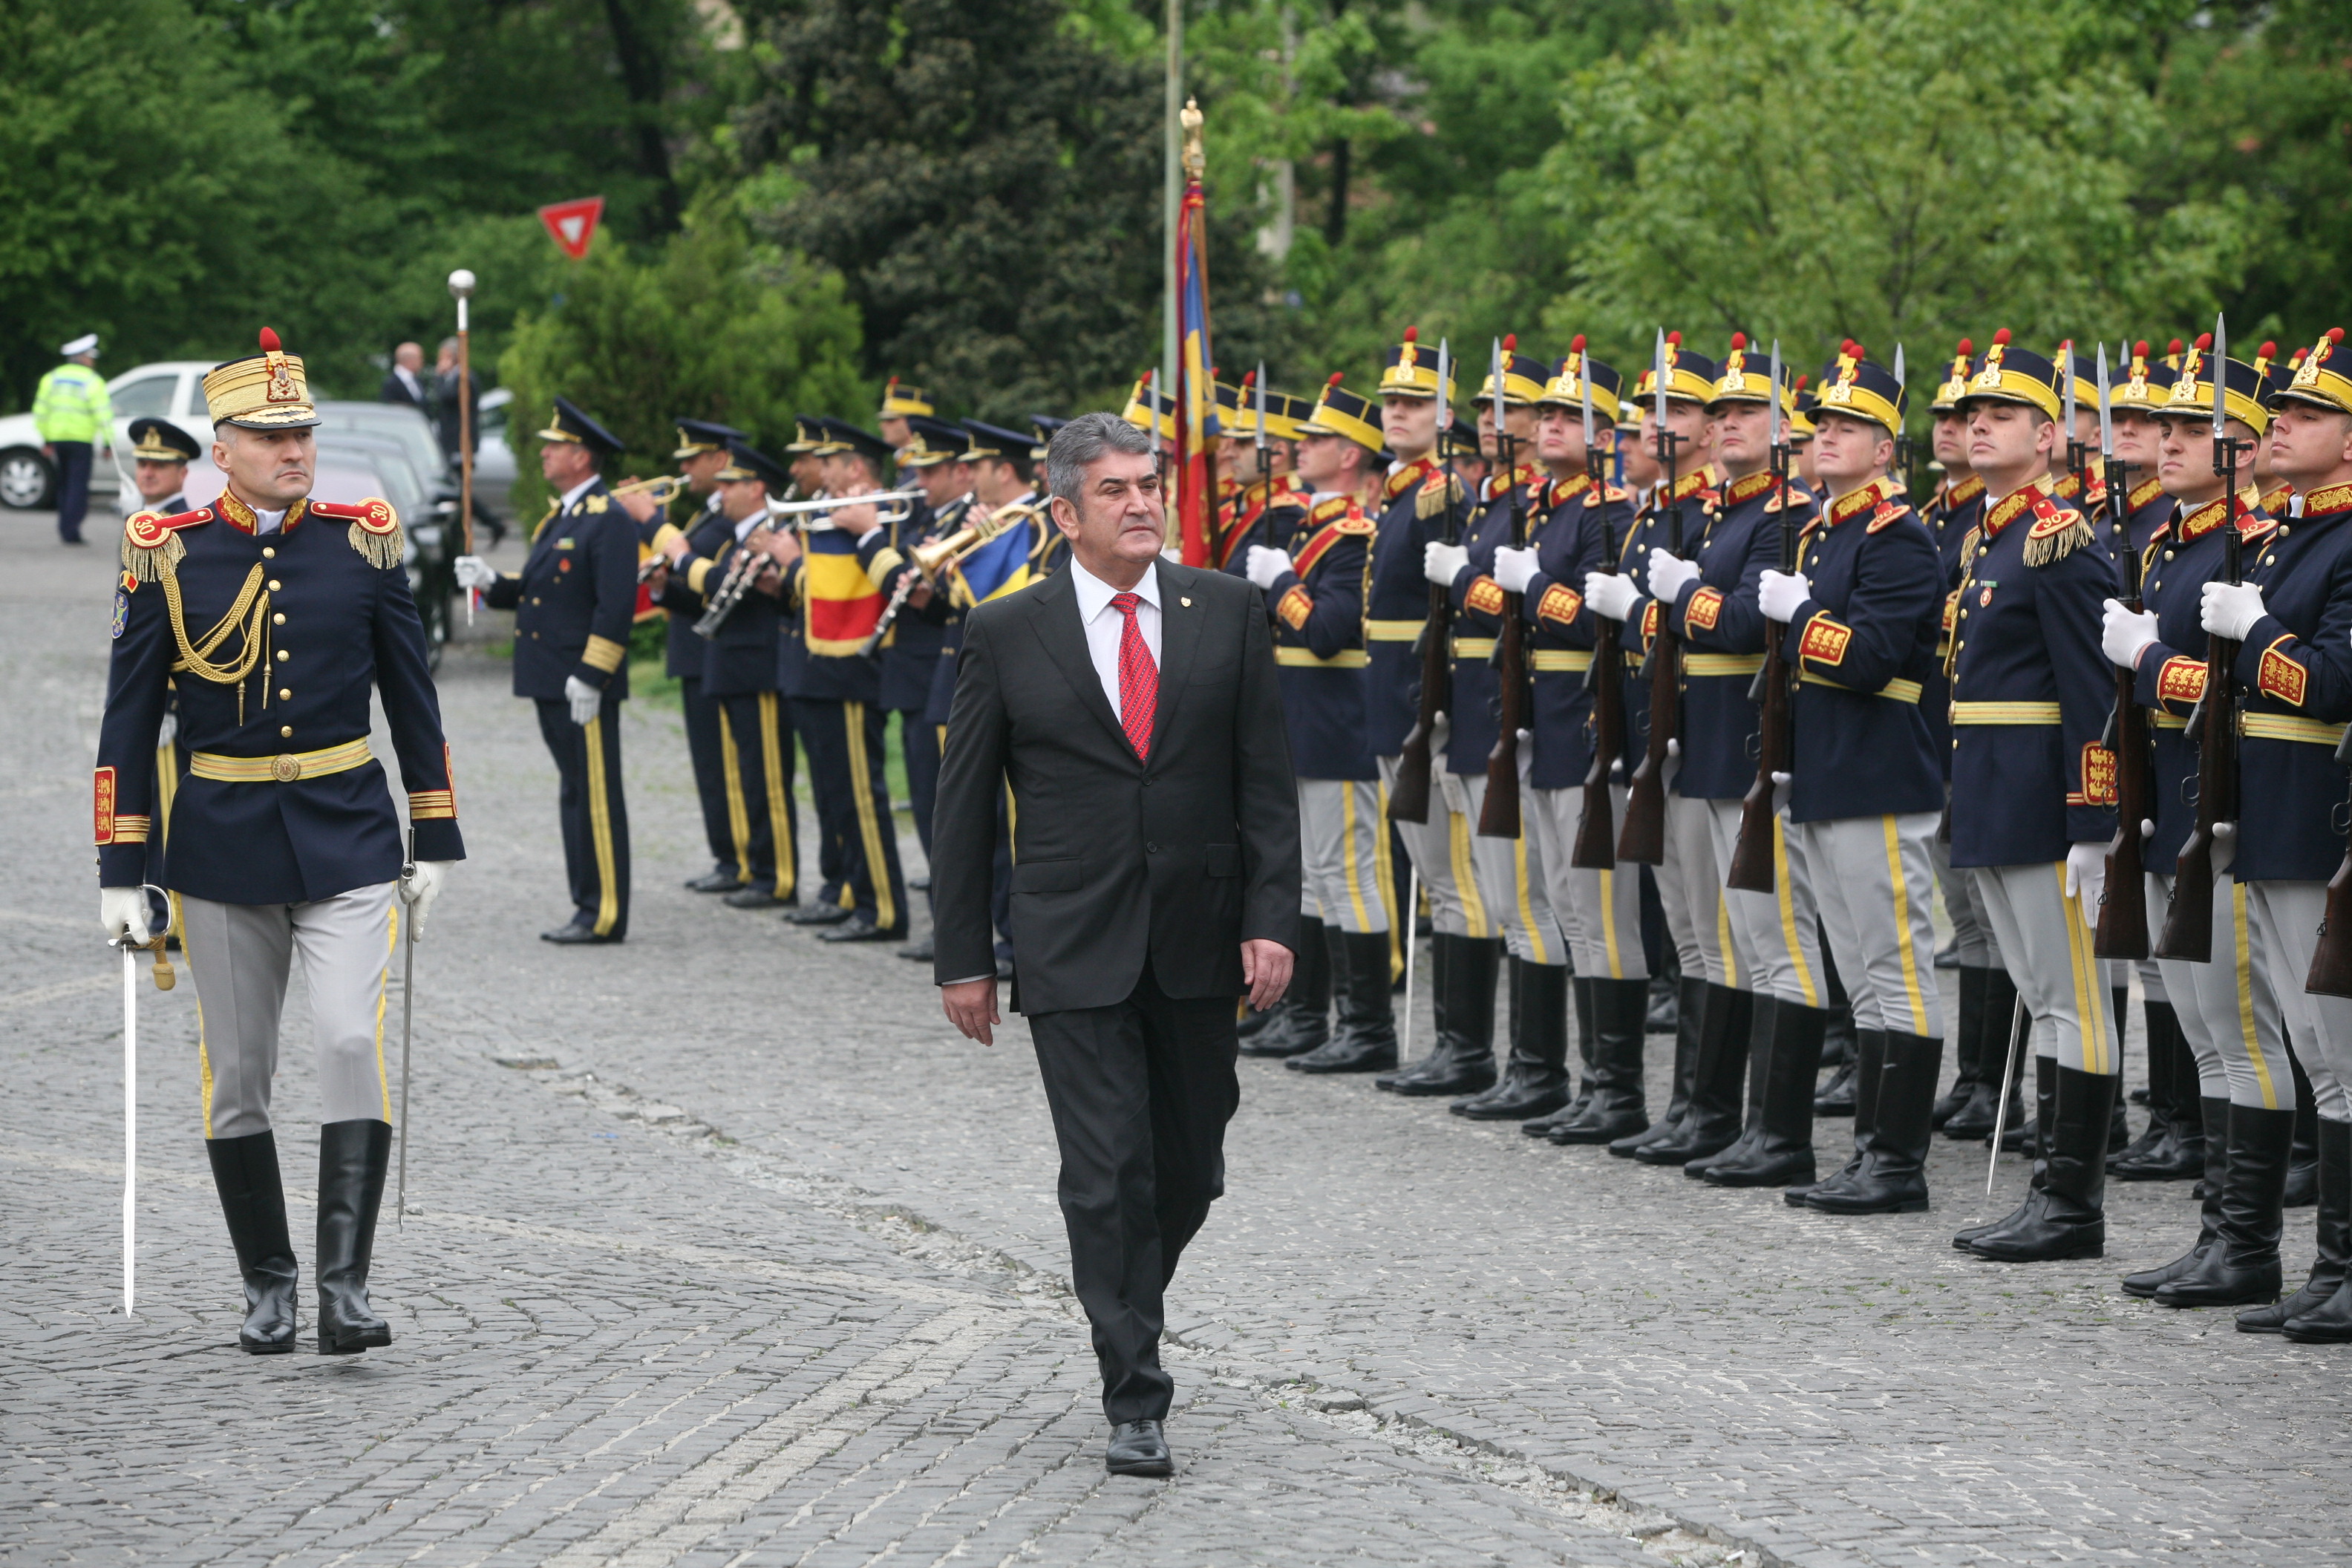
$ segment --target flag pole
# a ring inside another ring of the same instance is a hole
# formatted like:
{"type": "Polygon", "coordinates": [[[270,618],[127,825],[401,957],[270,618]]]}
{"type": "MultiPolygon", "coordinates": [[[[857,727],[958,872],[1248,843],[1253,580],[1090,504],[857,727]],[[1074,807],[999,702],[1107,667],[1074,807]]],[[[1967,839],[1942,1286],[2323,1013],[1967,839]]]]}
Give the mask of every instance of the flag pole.
{"type": "MultiPolygon", "coordinates": [[[[1163,205],[1164,260],[1161,370],[1158,388],[1172,399],[1179,387],[1178,368],[1180,353],[1178,242],[1182,195],[1182,0],[1165,0],[1166,61],[1165,68],[1163,205]]],[[[1171,496],[1167,521],[1171,544],[1181,538],[1180,511],[1171,496]]]]}
{"type": "MultiPolygon", "coordinates": [[[[460,523],[464,555],[474,553],[472,523],[474,460],[472,433],[473,401],[470,371],[468,303],[477,281],[473,271],[460,268],[450,274],[447,284],[456,300],[459,377],[457,392],[460,430],[461,499],[460,523]]],[[[466,589],[466,611],[468,626],[473,624],[477,590],[466,589]]]]}

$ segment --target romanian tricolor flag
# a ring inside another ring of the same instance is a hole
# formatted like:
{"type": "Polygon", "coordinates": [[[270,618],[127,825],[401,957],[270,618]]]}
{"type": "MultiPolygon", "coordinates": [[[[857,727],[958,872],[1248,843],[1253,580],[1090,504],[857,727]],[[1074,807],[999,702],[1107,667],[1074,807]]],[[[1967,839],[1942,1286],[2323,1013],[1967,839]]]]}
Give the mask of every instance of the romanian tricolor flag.
{"type": "Polygon", "coordinates": [[[858,558],[856,537],[839,528],[811,529],[803,535],[803,584],[806,644],[812,653],[833,657],[857,656],[877,626],[886,600],[858,558]]]}
{"type": "Polygon", "coordinates": [[[956,568],[971,605],[1019,591],[1030,582],[1029,560],[1036,532],[1026,521],[1009,528],[976,550],[956,568]]]}
{"type": "Polygon", "coordinates": [[[1186,185],[1179,219],[1177,263],[1181,355],[1175,391],[1176,504],[1182,561],[1190,565],[1208,564],[1217,495],[1213,446],[1221,430],[1215,399],[1204,249],[1205,204],[1196,142],[1188,150],[1186,185]]]}

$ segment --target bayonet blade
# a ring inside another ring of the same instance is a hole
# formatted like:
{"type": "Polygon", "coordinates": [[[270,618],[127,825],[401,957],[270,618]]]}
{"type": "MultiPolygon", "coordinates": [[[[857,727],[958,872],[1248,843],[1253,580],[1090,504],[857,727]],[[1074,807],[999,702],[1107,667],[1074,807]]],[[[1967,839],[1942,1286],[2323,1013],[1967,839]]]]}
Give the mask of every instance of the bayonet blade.
{"type": "Polygon", "coordinates": [[[2225,321],[2222,314],[2217,312],[2212,351],[2209,367],[2213,398],[2211,434],[2216,441],[2225,439],[2227,343],[2225,321]]]}
{"type": "Polygon", "coordinates": [[[1906,383],[1906,363],[1905,351],[1902,343],[1898,342],[1894,357],[1892,374],[1900,387],[1906,383]]]}
{"type": "Polygon", "coordinates": [[[2064,437],[2070,443],[2074,441],[2076,405],[2076,376],[2074,367],[2074,355],[2070,339],[2061,349],[2064,358],[2063,405],[2065,426],[2064,437]]]}
{"type": "Polygon", "coordinates": [[[1780,445],[1781,434],[1780,387],[1781,364],[1780,345],[1776,337],[1770,352],[1767,401],[1769,412],[1769,445],[1776,448],[1780,445]]]}
{"type": "Polygon", "coordinates": [[[1257,366],[1255,388],[1256,426],[1255,443],[1259,451],[1265,451],[1269,445],[1267,431],[1267,398],[1265,369],[1262,360],[1257,366]]]}
{"type": "Polygon", "coordinates": [[[1441,448],[1452,423],[1449,389],[1453,370],[1448,340],[1442,338],[1438,352],[1437,367],[1436,426],[1441,448]]]}
{"type": "Polygon", "coordinates": [[[1657,330],[1654,363],[1654,416],[1660,438],[1664,439],[1666,425],[1666,361],[1664,333],[1662,327],[1657,330]]]}
{"type": "Polygon", "coordinates": [[[2112,465],[2114,455],[2113,430],[2111,410],[2109,405],[2110,385],[2108,368],[2104,342],[2097,348],[2096,368],[2099,405],[2100,447],[2102,458],[2112,465]]]}
{"type": "Polygon", "coordinates": [[[1578,373],[1581,399],[1582,431],[1586,450],[1587,472],[1591,471],[1592,460],[1592,448],[1595,437],[1595,425],[1589,365],[1589,351],[1579,353],[1578,373]]]}

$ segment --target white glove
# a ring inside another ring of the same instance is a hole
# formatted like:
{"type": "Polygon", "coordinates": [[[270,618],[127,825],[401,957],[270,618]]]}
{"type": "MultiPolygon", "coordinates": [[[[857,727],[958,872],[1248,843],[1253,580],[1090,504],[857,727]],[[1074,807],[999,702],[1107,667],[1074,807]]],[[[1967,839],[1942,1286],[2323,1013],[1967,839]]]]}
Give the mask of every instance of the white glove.
{"type": "Polygon", "coordinates": [[[2113,597],[2104,601],[2101,649],[2116,667],[2136,670],[2141,654],[2158,639],[2158,619],[2154,612],[2133,612],[2113,597]]]}
{"type": "Polygon", "coordinates": [[[109,887],[100,889],[100,921],[107,938],[111,942],[127,934],[134,944],[144,945],[152,940],[147,924],[150,911],[145,890],[138,887],[109,887]]]}
{"type": "Polygon", "coordinates": [[[1766,619],[1784,625],[1792,623],[1800,607],[1812,596],[1809,579],[1801,574],[1783,574],[1776,570],[1767,570],[1762,574],[1759,584],[1759,604],[1766,619]]]}
{"type": "Polygon", "coordinates": [[[564,689],[572,720],[575,724],[583,726],[598,717],[601,706],[602,693],[579,678],[568,676],[564,689]]]}
{"type": "Polygon", "coordinates": [[[2206,583],[2201,595],[2200,616],[2202,627],[2211,635],[2231,641],[2242,641],[2266,613],[2261,589],[2252,584],[2231,584],[2216,581],[2206,583]]]}
{"type": "Polygon", "coordinates": [[[485,589],[496,583],[499,574],[482,557],[462,554],[453,563],[456,579],[462,589],[485,589]]]}
{"type": "Polygon", "coordinates": [[[446,881],[453,861],[418,861],[414,863],[414,877],[403,879],[399,885],[399,895],[410,907],[410,933],[414,940],[422,941],[425,931],[425,919],[431,905],[446,881]]]}
{"type": "Polygon", "coordinates": [[[1785,811],[1789,803],[1792,785],[1792,775],[1786,772],[1775,770],[1770,775],[1774,787],[1773,794],[1773,809],[1776,814],[1785,811]]]}
{"type": "Polygon", "coordinates": [[[178,723],[176,712],[167,708],[162,715],[155,743],[159,749],[173,742],[176,737],[178,723]]]}
{"type": "Polygon", "coordinates": [[[1263,545],[1252,545],[1246,559],[1245,574],[1250,582],[1263,589],[1269,589],[1283,574],[1292,573],[1296,568],[1288,552],[1263,545]]]}
{"type": "Polygon", "coordinates": [[[1424,554],[1424,570],[1426,577],[1433,584],[1450,588],[1457,576],[1468,564],[1468,550],[1465,547],[1433,541],[1426,545],[1424,554]]]}
{"type": "Polygon", "coordinates": [[[1684,586],[1698,579],[1702,573],[1696,563],[1675,555],[1660,546],[1652,552],[1648,575],[1652,595],[1669,607],[1675,603],[1684,586]]]}
{"type": "Polygon", "coordinates": [[[2063,890],[2068,898],[2079,898],[2081,912],[2086,926],[2095,930],[2105,883],[2106,846],[2097,843],[2077,843],[2071,846],[2065,862],[2063,890]]]}
{"type": "Polygon", "coordinates": [[[1538,572],[1538,553],[1536,549],[1504,546],[1497,549],[1492,571],[1495,581],[1507,593],[1522,594],[1538,572]]]}
{"type": "Polygon", "coordinates": [[[1596,571],[1587,573],[1584,584],[1586,603],[1598,616],[1622,622],[1627,619],[1641,595],[1632,579],[1621,574],[1596,571]]]}

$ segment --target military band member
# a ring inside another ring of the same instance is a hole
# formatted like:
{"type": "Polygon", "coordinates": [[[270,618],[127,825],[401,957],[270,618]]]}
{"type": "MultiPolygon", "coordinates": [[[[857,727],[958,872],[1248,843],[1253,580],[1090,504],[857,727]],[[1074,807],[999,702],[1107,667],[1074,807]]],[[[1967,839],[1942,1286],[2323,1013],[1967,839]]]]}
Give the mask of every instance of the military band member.
{"type": "Polygon", "coordinates": [[[1954,1245],[1992,1260],[2024,1261],[2100,1256],[2105,1247],[2104,1174],[2108,1129],[2118,1085],[2115,1022],[2091,942],[2114,818],[2114,757],[2100,742],[2114,701],[2112,667],[2097,647],[2100,604],[2113,594],[2114,566],[2082,512],[2049,493],[2049,456],[2062,440],[2060,372],[2047,358],[2011,347],[2004,328],[1972,368],[1959,408],[1969,422],[1970,466],[1987,482],[1986,509],[1961,590],[1950,669],[1953,720],[1952,864],[1971,873],[2008,972],[2030,1014],[2042,1152],[2026,1202],[2004,1219],[1959,1232],[1954,1245]]]}
{"type": "Polygon", "coordinates": [[[599,472],[600,464],[623,449],[618,438],[564,398],[557,397],[549,426],[540,431],[541,472],[555,498],[536,531],[521,574],[495,573],[480,557],[460,557],[455,565],[460,587],[484,589],[490,608],[515,610],[514,690],[536,704],[541,731],[560,774],[559,816],[573,913],[569,922],[541,933],[543,940],[564,945],[617,942],[626,934],[629,901],[629,841],[620,751],[620,704],[628,695],[626,651],[636,603],[639,531],[630,514],[615,504],[599,472]]]}
{"type": "MultiPolygon", "coordinates": [[[[1946,793],[1938,748],[1918,705],[1939,639],[1946,589],[1936,544],[1890,467],[1905,415],[1905,388],[1850,340],[1820,381],[1814,460],[1826,499],[1793,574],[1769,568],[1759,579],[1759,598],[1767,623],[1784,628],[1784,656],[1796,681],[1787,822],[1856,1018],[1859,1097],[1855,1159],[1805,1196],[1807,1206],[1833,1213],[1916,1212],[1928,1206],[1925,1169],[1943,1047],[1943,1015],[1933,964],[1931,843],[1940,825],[1946,793]]],[[[1813,1180],[1812,1108],[1823,1012],[1776,998],[1774,1027],[1756,1072],[1746,1158],[1713,1162],[1705,1179],[1720,1185],[1807,1184],[1813,1180]]]]}
{"type": "MultiPolygon", "coordinates": [[[[1424,550],[1424,574],[1453,599],[1452,700],[1444,763],[1431,810],[1442,799],[1447,810],[1457,873],[1465,858],[1471,873],[1456,889],[1477,922],[1501,931],[1508,956],[1506,989],[1509,1038],[1507,1068],[1489,1087],[1465,1081],[1470,1096],[1448,1109],[1472,1120],[1528,1120],[1547,1116],[1570,1102],[1571,1089],[1566,1062],[1570,991],[1569,954],[1551,907],[1540,847],[1532,834],[1500,839],[1477,833],[1487,788],[1487,762],[1498,738],[1500,677],[1495,655],[1507,599],[1492,574],[1496,550],[1512,545],[1515,512],[1523,530],[1541,506],[1549,478],[1535,461],[1536,406],[1550,376],[1545,362],[1517,352],[1515,337],[1505,338],[1500,386],[1491,373],[1477,395],[1481,447],[1497,463],[1459,544],[1433,542],[1424,550]]],[[[1492,1079],[1491,1060],[1475,1065],[1492,1079]]]]}
{"type": "MultiPolygon", "coordinates": [[[[753,808],[741,791],[740,763],[731,754],[731,742],[723,734],[719,705],[703,688],[704,640],[691,630],[705,608],[701,596],[666,577],[653,598],[667,613],[664,672],[679,685],[680,702],[697,792],[713,865],[710,871],[688,880],[685,887],[697,892],[732,893],[744,886],[749,874],[742,861],[753,808]]],[[[729,465],[728,441],[742,438],[742,431],[713,422],[679,417],[674,420],[677,441],[672,456],[685,488],[670,503],[668,522],[681,532],[691,553],[708,559],[732,535],[721,510],[714,476],[729,465]]]]}
{"type": "MultiPolygon", "coordinates": [[[[1242,559],[1246,576],[1262,590],[1273,617],[1277,672],[1299,804],[1302,865],[1299,962],[1292,984],[1320,974],[1320,983],[1290,1015],[1291,1027],[1278,1037],[1292,1068],[1309,1073],[1383,1071],[1398,1065],[1391,994],[1387,817],[1365,727],[1364,586],[1375,524],[1360,500],[1376,483],[1381,438],[1366,403],[1339,385],[1336,373],[1300,430],[1301,505],[1266,506],[1245,528],[1275,542],[1251,544],[1242,559]],[[1336,994],[1339,1029],[1326,1040],[1322,1008],[1336,994]],[[1307,960],[1320,947],[1320,964],[1307,960]]],[[[1249,1045],[1261,1055],[1270,1028],[1249,1045]]]]}
{"type": "MultiPolygon", "coordinates": [[[[939,707],[939,690],[943,679],[951,696],[953,659],[960,639],[960,616],[942,586],[919,574],[907,588],[905,601],[893,626],[909,628],[902,657],[911,663],[910,649],[929,645],[928,666],[922,669],[923,700],[920,710],[902,713],[902,736],[908,743],[907,763],[918,831],[928,858],[930,844],[930,811],[945,722],[944,709],[939,707]],[[929,773],[921,792],[916,791],[914,746],[919,728],[929,773]]],[[[923,491],[929,524],[915,545],[935,544],[954,535],[966,524],[973,504],[966,431],[923,414],[904,418],[909,439],[898,450],[897,464],[903,477],[923,491]]],[[[929,963],[934,952],[929,932],[897,950],[897,957],[929,963]]],[[[929,878],[922,886],[929,901],[929,878]]]]}
{"type": "Polygon", "coordinates": [[[318,423],[301,363],[265,328],[259,354],[216,366],[204,381],[226,488],[213,505],[169,516],[142,510],[127,521],[95,781],[95,821],[102,921],[110,936],[147,941],[149,906],[142,889],[154,824],[122,806],[153,798],[157,731],[175,664],[191,773],[177,792],[163,882],[182,904],[184,942],[199,996],[203,1135],[246,1289],[240,1348],[263,1354],[295,1349],[298,1281],[271,1119],[272,1085],[289,962],[299,948],[310,999],[321,1101],[316,1263],[318,1349],[331,1355],[388,1346],[392,1334],[366,1294],[373,1236],[391,1147],[391,1089],[381,1064],[382,997],[400,933],[396,889],[418,925],[463,847],[425,637],[403,568],[400,522],[382,500],[345,507],[310,501],[318,423]],[[378,690],[408,795],[416,871],[404,884],[401,824],[369,743],[372,692],[378,690]]]}
{"type": "MultiPolygon", "coordinates": [[[[200,452],[195,439],[166,419],[150,416],[132,420],[128,426],[134,461],[132,479],[141,498],[141,510],[170,518],[189,510],[184,493],[188,464],[200,452]]],[[[167,698],[158,732],[153,795],[148,805],[152,826],[148,870],[142,883],[164,888],[163,868],[172,804],[187,768],[184,751],[177,742],[179,717],[176,682],[166,677],[167,698]]],[[[178,918],[169,900],[150,892],[150,929],[166,934],[171,945],[178,946],[178,918]]]]}
{"type": "MultiPolygon", "coordinates": [[[[880,710],[898,716],[902,756],[911,812],[928,864],[931,813],[940,762],[940,731],[925,718],[945,638],[943,626],[913,613],[903,601],[898,613],[890,616],[877,653],[880,662],[880,710]]],[[[885,525],[888,549],[900,557],[899,568],[886,575],[885,606],[898,596],[902,574],[912,574],[906,600],[929,599],[929,588],[910,559],[917,546],[940,536],[939,521],[928,499],[928,489],[917,484],[926,494],[900,505],[905,515],[885,525]]],[[[909,454],[928,460],[933,456],[916,422],[933,429],[952,429],[929,419],[921,393],[898,384],[895,401],[886,396],[881,430],[906,479],[912,480],[916,470],[905,468],[909,454]]]]}

